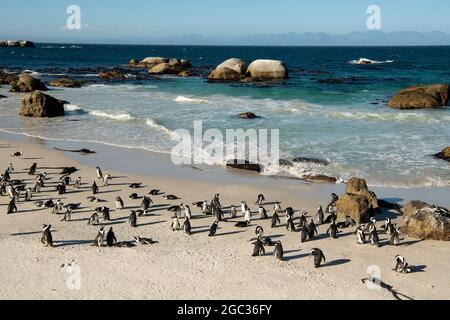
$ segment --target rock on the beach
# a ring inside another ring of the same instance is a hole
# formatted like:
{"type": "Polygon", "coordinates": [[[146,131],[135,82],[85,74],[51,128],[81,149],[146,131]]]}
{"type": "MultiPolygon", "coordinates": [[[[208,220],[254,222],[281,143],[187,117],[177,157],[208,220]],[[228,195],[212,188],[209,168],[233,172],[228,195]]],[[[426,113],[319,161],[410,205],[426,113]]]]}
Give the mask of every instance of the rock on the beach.
{"type": "Polygon", "coordinates": [[[0,85],[5,84],[10,84],[18,81],[19,78],[17,74],[11,74],[5,73],[0,71],[0,85]]]}
{"type": "Polygon", "coordinates": [[[227,167],[235,169],[251,171],[259,173],[262,171],[262,167],[261,165],[252,163],[246,160],[231,160],[227,162],[227,167]]]}
{"type": "Polygon", "coordinates": [[[450,91],[450,84],[433,84],[435,85],[421,86],[415,86],[406,88],[397,93],[388,103],[388,107],[399,109],[413,109],[432,108],[443,107],[447,105],[449,101],[450,91]]]}
{"type": "Polygon", "coordinates": [[[255,113],[251,112],[243,112],[245,113],[240,113],[239,116],[240,118],[248,120],[251,119],[257,119],[258,117],[255,113]]]}
{"type": "Polygon", "coordinates": [[[245,75],[246,69],[246,64],[243,60],[235,58],[231,58],[223,62],[219,65],[212,71],[208,77],[209,80],[218,81],[238,81],[242,79],[245,75]]]}
{"type": "Polygon", "coordinates": [[[77,80],[66,78],[60,78],[62,79],[57,79],[50,82],[49,83],[50,86],[57,87],[75,88],[79,88],[82,87],[82,82],[81,82],[77,80]]]}
{"type": "Polygon", "coordinates": [[[306,175],[302,177],[303,179],[316,182],[329,183],[337,183],[337,178],[321,174],[309,174],[311,175],[306,175]]]}
{"type": "Polygon", "coordinates": [[[114,69],[112,70],[104,70],[99,73],[99,77],[104,80],[122,80],[126,79],[126,78],[125,74],[122,71],[114,69]]]}
{"type": "Polygon", "coordinates": [[[401,230],[404,234],[414,238],[430,240],[450,241],[450,212],[444,208],[439,208],[420,201],[411,201],[404,207],[404,221],[401,230]]]}
{"type": "Polygon", "coordinates": [[[256,60],[251,63],[247,68],[246,77],[250,78],[253,80],[272,80],[287,79],[288,75],[287,69],[282,61],[274,60],[256,60]]]}
{"type": "Polygon", "coordinates": [[[36,91],[26,94],[23,98],[21,107],[19,115],[27,117],[55,117],[64,116],[64,101],[59,100],[54,98],[39,91],[36,91]]]}
{"type": "Polygon", "coordinates": [[[21,74],[18,79],[17,81],[11,83],[11,87],[10,91],[13,92],[31,92],[37,90],[43,91],[47,91],[48,89],[45,85],[44,83],[28,74],[21,74]]]}
{"type": "Polygon", "coordinates": [[[436,157],[447,161],[450,161],[450,147],[448,147],[444,149],[439,153],[434,156],[436,157]]]}
{"type": "Polygon", "coordinates": [[[338,221],[344,221],[346,216],[350,216],[359,223],[367,219],[369,215],[378,213],[380,209],[377,197],[373,192],[369,191],[365,179],[353,178],[348,181],[345,194],[341,196],[336,205],[337,207],[338,221]]]}

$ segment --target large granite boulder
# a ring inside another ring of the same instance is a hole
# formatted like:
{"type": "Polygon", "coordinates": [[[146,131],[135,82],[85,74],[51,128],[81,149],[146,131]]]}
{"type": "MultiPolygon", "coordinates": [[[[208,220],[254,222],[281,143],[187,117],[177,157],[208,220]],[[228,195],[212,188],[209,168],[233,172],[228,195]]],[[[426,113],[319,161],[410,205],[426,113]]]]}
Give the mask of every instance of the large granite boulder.
{"type": "Polygon", "coordinates": [[[0,71],[0,85],[5,84],[10,84],[18,81],[19,77],[17,74],[13,74],[5,73],[0,71]]]}
{"type": "Polygon", "coordinates": [[[172,74],[170,75],[180,74],[183,70],[183,69],[180,65],[167,63],[163,63],[156,65],[155,65],[147,71],[151,74],[157,75],[172,74]]]}
{"type": "Polygon", "coordinates": [[[345,216],[350,216],[358,223],[365,221],[371,216],[379,212],[380,210],[377,197],[373,192],[369,191],[365,179],[353,178],[348,181],[345,194],[341,196],[336,205],[338,218],[339,221],[345,221],[345,216]]]}
{"type": "Polygon", "coordinates": [[[31,92],[37,90],[44,91],[48,90],[48,89],[44,83],[28,74],[21,74],[18,79],[17,81],[11,83],[11,87],[10,91],[13,92],[31,92]]]}
{"type": "Polygon", "coordinates": [[[288,72],[283,62],[276,60],[256,60],[251,63],[247,68],[246,77],[250,78],[255,81],[260,80],[264,81],[265,80],[275,80],[286,79],[288,76],[288,72]]]}
{"type": "Polygon", "coordinates": [[[450,147],[448,147],[444,149],[439,153],[434,156],[436,157],[447,161],[450,161],[450,147]]]}
{"type": "Polygon", "coordinates": [[[414,109],[433,108],[442,107],[447,105],[449,101],[450,91],[450,84],[433,84],[435,85],[409,87],[404,89],[399,92],[388,102],[388,106],[392,108],[401,109],[414,109]]]}
{"type": "Polygon", "coordinates": [[[21,109],[19,115],[27,117],[55,117],[64,116],[64,106],[65,102],[54,98],[39,91],[33,91],[35,92],[25,94],[22,101],[21,109]]]}
{"type": "Polygon", "coordinates": [[[154,66],[163,63],[168,63],[169,61],[169,59],[168,58],[160,57],[148,57],[140,61],[140,64],[146,65],[148,67],[154,66]]]}
{"type": "Polygon", "coordinates": [[[114,69],[112,70],[104,70],[99,73],[99,77],[104,80],[108,81],[117,80],[122,80],[126,79],[126,78],[125,74],[122,71],[114,69]]]}
{"type": "Polygon", "coordinates": [[[227,167],[230,168],[241,170],[251,171],[255,172],[260,173],[263,169],[261,165],[253,163],[247,160],[242,160],[234,159],[236,160],[231,160],[227,162],[227,167]]]}
{"type": "Polygon", "coordinates": [[[240,113],[239,116],[242,120],[243,119],[248,120],[260,118],[254,113],[252,112],[243,112],[245,113],[240,113]]]}
{"type": "Polygon", "coordinates": [[[424,202],[418,201],[411,201],[404,207],[404,220],[401,229],[404,234],[414,238],[429,240],[433,240],[450,241],[450,214],[449,210],[435,206],[432,206],[424,202]]]}
{"type": "Polygon", "coordinates": [[[223,62],[219,65],[212,71],[208,77],[209,80],[216,81],[237,81],[241,80],[245,76],[246,68],[246,64],[243,60],[235,58],[231,58],[223,62]]]}
{"type": "Polygon", "coordinates": [[[78,88],[82,87],[82,82],[81,82],[77,80],[66,78],[60,78],[62,79],[57,79],[50,82],[49,83],[50,86],[57,87],[74,88],[78,88]]]}

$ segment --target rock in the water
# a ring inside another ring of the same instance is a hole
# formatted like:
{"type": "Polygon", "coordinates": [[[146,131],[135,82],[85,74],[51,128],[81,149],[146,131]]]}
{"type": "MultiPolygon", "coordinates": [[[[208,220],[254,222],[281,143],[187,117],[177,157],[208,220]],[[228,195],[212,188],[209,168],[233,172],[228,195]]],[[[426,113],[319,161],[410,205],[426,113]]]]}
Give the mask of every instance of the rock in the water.
{"type": "Polygon", "coordinates": [[[246,77],[250,78],[255,81],[262,80],[262,81],[267,80],[274,80],[287,79],[288,75],[287,69],[282,61],[274,60],[256,60],[251,63],[247,69],[246,77]]]}
{"type": "Polygon", "coordinates": [[[8,98],[6,96],[0,94],[0,99],[8,98]]]}
{"type": "Polygon", "coordinates": [[[450,161],[450,147],[448,147],[444,149],[439,153],[434,156],[436,157],[447,161],[450,161]]]}
{"type": "Polygon", "coordinates": [[[413,109],[432,108],[443,107],[447,105],[449,101],[450,91],[450,84],[436,84],[435,85],[421,86],[417,86],[406,88],[402,90],[398,93],[388,102],[388,106],[392,108],[401,109],[413,109]]]}
{"type": "Polygon", "coordinates": [[[28,74],[21,74],[18,79],[17,81],[11,83],[11,87],[10,91],[13,92],[32,92],[36,90],[45,91],[49,90],[48,89],[44,83],[28,74]]]}
{"type": "Polygon", "coordinates": [[[231,58],[223,62],[212,71],[208,77],[209,80],[216,81],[237,81],[241,80],[245,76],[246,68],[246,64],[243,60],[235,58],[231,58]]]}
{"type": "Polygon", "coordinates": [[[365,180],[358,178],[351,178],[347,184],[346,193],[339,199],[336,205],[337,207],[338,221],[345,221],[345,216],[350,216],[359,223],[366,220],[371,215],[378,213],[380,209],[377,197],[373,192],[369,191],[365,180]]]}
{"type": "Polygon", "coordinates": [[[5,84],[10,84],[18,81],[19,78],[17,74],[11,74],[5,73],[0,71],[0,85],[5,84]]]}
{"type": "Polygon", "coordinates": [[[239,116],[240,118],[248,120],[249,119],[255,119],[259,118],[255,113],[251,112],[246,112],[244,113],[240,113],[239,116]]]}
{"type": "Polygon", "coordinates": [[[262,171],[262,166],[258,164],[250,163],[249,161],[245,160],[232,160],[227,162],[227,167],[229,167],[235,169],[251,171],[259,173],[262,171]]]}
{"type": "Polygon", "coordinates": [[[303,179],[311,181],[327,183],[335,183],[338,181],[337,178],[321,174],[309,174],[311,175],[306,175],[302,177],[303,179]]]}
{"type": "Polygon", "coordinates": [[[126,77],[124,73],[122,71],[114,69],[115,70],[106,70],[102,71],[99,73],[99,77],[104,80],[122,80],[126,79],[126,77]]]}
{"type": "Polygon", "coordinates": [[[322,159],[314,158],[298,157],[293,160],[293,162],[302,163],[310,163],[322,165],[326,166],[330,164],[329,161],[322,159]]]}
{"type": "Polygon", "coordinates": [[[166,63],[163,63],[156,65],[147,71],[151,74],[160,75],[169,74],[173,75],[180,74],[183,70],[181,66],[177,64],[166,63]]]}
{"type": "Polygon", "coordinates": [[[450,241],[450,212],[444,208],[440,208],[436,206],[432,206],[424,202],[418,201],[412,201],[407,204],[404,209],[404,221],[401,230],[404,234],[414,238],[430,240],[450,241]]]}
{"type": "Polygon", "coordinates": [[[169,61],[169,59],[168,58],[160,57],[148,57],[140,61],[140,64],[146,65],[146,67],[154,66],[163,63],[168,63],[169,61]]]}
{"type": "Polygon", "coordinates": [[[62,79],[57,79],[50,82],[49,85],[55,87],[78,88],[82,87],[82,82],[81,82],[77,80],[66,78],[60,78],[62,79]]]}
{"type": "Polygon", "coordinates": [[[35,91],[27,94],[23,97],[20,113],[21,116],[30,117],[53,117],[64,116],[64,102],[60,100],[54,98],[39,91],[35,91]]]}
{"type": "Polygon", "coordinates": [[[35,47],[34,43],[32,41],[26,40],[0,40],[0,47],[26,47],[28,48],[35,47]]]}
{"type": "Polygon", "coordinates": [[[178,76],[183,77],[190,77],[194,74],[186,70],[184,70],[182,71],[178,74],[178,76]]]}

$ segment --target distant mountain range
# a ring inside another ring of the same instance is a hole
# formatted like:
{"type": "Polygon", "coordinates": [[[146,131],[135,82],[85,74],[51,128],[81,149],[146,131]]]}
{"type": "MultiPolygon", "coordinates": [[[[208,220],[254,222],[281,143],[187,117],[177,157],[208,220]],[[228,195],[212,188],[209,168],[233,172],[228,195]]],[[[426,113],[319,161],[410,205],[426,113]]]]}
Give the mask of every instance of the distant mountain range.
{"type": "Polygon", "coordinates": [[[197,34],[188,34],[166,37],[146,39],[129,39],[125,42],[156,44],[154,45],[231,45],[242,46],[246,45],[251,46],[407,46],[446,45],[450,45],[450,34],[438,31],[424,33],[418,32],[391,32],[387,33],[380,31],[366,31],[364,32],[354,32],[343,35],[334,35],[326,33],[296,33],[274,34],[257,34],[246,36],[216,36],[210,37],[197,34]]]}

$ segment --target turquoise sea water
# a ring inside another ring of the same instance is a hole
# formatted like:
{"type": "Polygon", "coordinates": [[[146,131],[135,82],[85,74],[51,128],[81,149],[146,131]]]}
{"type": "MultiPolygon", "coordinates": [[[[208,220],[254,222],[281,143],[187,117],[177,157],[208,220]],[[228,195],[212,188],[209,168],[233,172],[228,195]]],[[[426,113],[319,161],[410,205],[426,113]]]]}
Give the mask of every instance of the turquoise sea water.
{"type": "Polygon", "coordinates": [[[450,144],[450,110],[397,111],[386,107],[386,100],[400,88],[412,84],[450,82],[450,47],[405,47],[347,48],[223,47],[135,46],[38,44],[38,48],[0,48],[0,69],[10,72],[27,70],[37,77],[47,80],[64,75],[90,81],[88,85],[80,89],[53,89],[48,93],[71,103],[66,109],[68,117],[59,119],[27,119],[17,117],[20,95],[8,93],[5,85],[0,90],[8,98],[0,100],[0,129],[50,139],[93,141],[133,148],[169,153],[179,138],[173,131],[182,128],[192,130],[194,120],[202,120],[204,129],[213,128],[224,129],[275,128],[280,129],[281,154],[283,158],[312,157],[327,159],[332,163],[328,166],[298,164],[289,172],[299,176],[305,173],[322,173],[345,179],[355,175],[367,178],[372,185],[401,187],[430,186],[447,186],[450,178],[450,165],[430,156],[450,144]],[[274,84],[214,84],[206,82],[204,76],[216,65],[231,56],[251,61],[259,58],[280,59],[286,62],[290,72],[290,80],[274,84]],[[168,77],[137,79],[135,72],[130,71],[128,80],[115,83],[103,83],[96,76],[100,68],[120,67],[131,59],[158,56],[186,58],[199,68],[199,76],[191,78],[168,77]],[[242,121],[234,115],[250,110],[263,117],[253,121],[242,121]],[[377,61],[372,65],[358,65],[352,62],[362,57],[377,61]]]}

